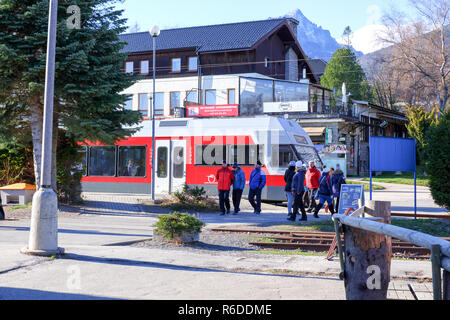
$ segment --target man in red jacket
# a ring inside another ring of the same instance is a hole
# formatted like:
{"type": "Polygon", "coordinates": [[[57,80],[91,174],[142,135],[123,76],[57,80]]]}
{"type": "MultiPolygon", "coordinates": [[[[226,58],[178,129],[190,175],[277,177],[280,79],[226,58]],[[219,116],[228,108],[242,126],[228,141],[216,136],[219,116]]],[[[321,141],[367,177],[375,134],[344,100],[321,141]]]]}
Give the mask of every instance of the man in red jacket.
{"type": "Polygon", "coordinates": [[[319,180],[321,176],[321,172],[315,167],[315,165],[314,161],[310,161],[309,164],[309,169],[306,173],[305,179],[306,181],[306,185],[308,189],[309,205],[307,212],[310,213],[314,210],[316,206],[316,202],[314,198],[314,196],[317,191],[319,187],[319,180]]]}
{"type": "Polygon", "coordinates": [[[234,175],[232,171],[229,167],[225,160],[224,160],[221,168],[217,171],[216,175],[216,179],[218,183],[219,198],[219,202],[221,213],[220,215],[225,215],[225,213],[230,214],[230,202],[229,197],[231,184],[232,186],[235,180],[234,175]],[[226,207],[226,212],[225,210],[226,207]]]}

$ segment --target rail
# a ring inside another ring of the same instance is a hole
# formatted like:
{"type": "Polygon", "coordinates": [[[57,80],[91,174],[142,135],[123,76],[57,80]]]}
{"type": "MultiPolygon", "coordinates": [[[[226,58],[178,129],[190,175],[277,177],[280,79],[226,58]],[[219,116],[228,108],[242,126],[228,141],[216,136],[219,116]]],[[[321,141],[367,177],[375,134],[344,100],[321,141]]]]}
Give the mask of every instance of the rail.
{"type": "MultiPolygon", "coordinates": [[[[387,236],[409,242],[417,246],[424,247],[431,250],[431,255],[433,283],[433,292],[435,300],[442,300],[442,294],[441,268],[444,269],[444,282],[449,282],[450,262],[450,242],[443,239],[420,232],[375,221],[370,218],[359,218],[336,213],[333,218],[338,241],[338,248],[341,265],[341,279],[345,276],[344,255],[340,238],[341,226],[344,225],[387,236]]],[[[444,285],[444,296],[448,298],[448,283],[444,285]]]]}

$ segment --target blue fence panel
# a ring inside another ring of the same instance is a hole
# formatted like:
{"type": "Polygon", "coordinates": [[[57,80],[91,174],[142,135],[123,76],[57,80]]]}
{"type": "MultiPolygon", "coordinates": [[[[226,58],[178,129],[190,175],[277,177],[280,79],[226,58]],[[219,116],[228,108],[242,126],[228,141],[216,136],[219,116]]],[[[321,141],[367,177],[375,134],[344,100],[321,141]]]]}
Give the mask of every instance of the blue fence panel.
{"type": "Polygon", "coordinates": [[[374,137],[370,136],[370,167],[371,171],[416,171],[416,154],[415,139],[407,139],[383,137],[374,137]]]}

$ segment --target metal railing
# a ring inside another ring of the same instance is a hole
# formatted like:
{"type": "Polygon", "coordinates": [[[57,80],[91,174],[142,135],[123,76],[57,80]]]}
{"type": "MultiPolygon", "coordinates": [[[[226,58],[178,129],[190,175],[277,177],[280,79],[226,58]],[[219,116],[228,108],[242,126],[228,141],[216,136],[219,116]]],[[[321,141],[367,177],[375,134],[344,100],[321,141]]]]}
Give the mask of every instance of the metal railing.
{"type": "Polygon", "coordinates": [[[429,249],[432,252],[430,257],[432,265],[433,291],[434,300],[442,300],[442,289],[441,268],[450,273],[450,242],[443,239],[420,232],[375,221],[370,219],[362,218],[358,218],[341,214],[335,214],[333,217],[337,238],[339,255],[341,267],[341,274],[340,278],[343,279],[345,275],[344,256],[340,235],[342,225],[346,225],[355,228],[387,236],[412,243],[412,244],[429,249]]]}

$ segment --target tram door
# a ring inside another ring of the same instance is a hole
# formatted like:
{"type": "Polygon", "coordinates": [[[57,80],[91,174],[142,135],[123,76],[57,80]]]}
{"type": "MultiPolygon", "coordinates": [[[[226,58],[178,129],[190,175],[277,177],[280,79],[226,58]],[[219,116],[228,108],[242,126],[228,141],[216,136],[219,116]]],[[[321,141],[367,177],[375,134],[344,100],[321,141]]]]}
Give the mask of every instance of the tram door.
{"type": "Polygon", "coordinates": [[[158,194],[169,194],[182,189],[182,188],[186,181],[186,140],[156,140],[156,164],[155,193],[158,194]]]}

